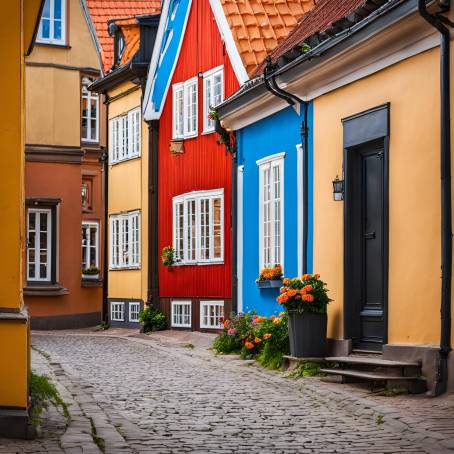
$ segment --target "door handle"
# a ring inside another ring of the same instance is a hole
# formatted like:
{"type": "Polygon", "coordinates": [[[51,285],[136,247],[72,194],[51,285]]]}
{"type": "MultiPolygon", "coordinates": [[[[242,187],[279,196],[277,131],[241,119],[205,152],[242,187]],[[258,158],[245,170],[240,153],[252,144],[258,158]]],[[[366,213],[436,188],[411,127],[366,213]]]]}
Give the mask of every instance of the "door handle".
{"type": "Polygon", "coordinates": [[[365,239],[375,239],[376,235],[376,233],[374,230],[373,232],[365,233],[364,236],[365,239]]]}

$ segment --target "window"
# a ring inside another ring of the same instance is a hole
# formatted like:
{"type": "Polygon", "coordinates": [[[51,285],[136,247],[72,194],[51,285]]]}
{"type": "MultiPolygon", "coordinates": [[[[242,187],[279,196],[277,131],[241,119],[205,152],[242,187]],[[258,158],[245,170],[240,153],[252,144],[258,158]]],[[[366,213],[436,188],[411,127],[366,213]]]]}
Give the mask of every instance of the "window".
{"type": "Polygon", "coordinates": [[[172,301],[171,312],[171,327],[191,327],[191,301],[172,301]]]}
{"type": "Polygon", "coordinates": [[[224,317],[224,301],[201,301],[200,324],[200,328],[206,328],[217,329],[222,328],[222,323],[221,318],[224,317]]]}
{"type": "Polygon", "coordinates": [[[141,255],[140,234],[140,215],[139,211],[120,215],[114,215],[110,217],[110,242],[111,246],[110,261],[110,268],[120,268],[139,267],[141,255]]]}
{"type": "Polygon", "coordinates": [[[66,0],[46,0],[43,9],[37,37],[37,42],[55,44],[64,45],[66,41],[66,0]]]}
{"type": "Polygon", "coordinates": [[[197,191],[181,195],[173,198],[173,239],[176,262],[181,264],[214,263],[223,261],[223,236],[224,232],[223,196],[223,189],[209,191],[197,191]]]}
{"type": "Polygon", "coordinates": [[[258,161],[260,172],[259,190],[260,194],[259,230],[260,252],[260,268],[273,266],[277,264],[283,265],[283,211],[284,207],[283,202],[283,176],[284,171],[283,160],[285,153],[281,153],[258,161]]]}
{"type": "Polygon", "coordinates": [[[27,214],[27,281],[33,281],[50,282],[52,279],[52,271],[51,267],[52,257],[52,212],[51,208],[34,209],[29,208],[27,214]]]}
{"type": "Polygon", "coordinates": [[[99,99],[98,95],[88,90],[88,86],[94,81],[90,78],[84,76],[82,79],[82,110],[81,119],[82,123],[81,134],[81,140],[85,142],[99,142],[99,99]]]}
{"type": "Polygon", "coordinates": [[[115,118],[109,121],[110,129],[110,162],[113,164],[140,156],[141,146],[141,117],[140,108],[131,111],[124,115],[115,118]]]}
{"type": "Polygon", "coordinates": [[[111,302],[111,321],[124,321],[124,302],[111,302]]]}
{"type": "Polygon", "coordinates": [[[132,322],[139,322],[140,307],[140,303],[138,302],[130,302],[129,305],[129,321],[132,322]]]}
{"type": "Polygon", "coordinates": [[[83,175],[82,180],[81,193],[82,209],[84,212],[88,212],[93,211],[93,201],[94,203],[93,196],[93,177],[89,176],[83,175]]]}
{"type": "Polygon", "coordinates": [[[223,69],[224,67],[220,66],[203,74],[204,92],[204,110],[203,114],[204,122],[204,133],[213,132],[215,124],[213,120],[209,119],[208,116],[211,110],[218,105],[221,104],[224,99],[223,69]]]}
{"type": "Polygon", "coordinates": [[[197,130],[198,126],[197,119],[198,108],[197,97],[197,86],[198,82],[197,78],[193,78],[185,82],[173,85],[173,139],[179,139],[188,138],[197,136],[197,130]]]}
{"type": "Polygon", "coordinates": [[[82,270],[92,267],[99,267],[99,224],[96,222],[82,222],[82,270]]]}

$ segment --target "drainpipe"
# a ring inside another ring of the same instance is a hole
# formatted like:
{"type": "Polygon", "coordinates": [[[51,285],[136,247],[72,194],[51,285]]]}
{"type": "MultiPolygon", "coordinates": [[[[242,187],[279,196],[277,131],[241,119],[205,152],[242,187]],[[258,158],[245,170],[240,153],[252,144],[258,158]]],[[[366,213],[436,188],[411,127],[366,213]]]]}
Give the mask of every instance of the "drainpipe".
{"type": "Polygon", "coordinates": [[[147,304],[159,309],[159,272],[158,268],[159,264],[158,237],[158,172],[159,120],[147,121],[149,129],[149,140],[148,189],[148,287],[147,304]]]}
{"type": "MultiPolygon", "coordinates": [[[[447,392],[448,378],[448,355],[452,351],[451,342],[451,295],[452,273],[452,222],[451,199],[451,175],[450,171],[451,165],[450,102],[450,35],[449,30],[444,24],[453,25],[449,20],[440,14],[434,15],[428,13],[425,0],[418,0],[418,10],[423,19],[439,31],[440,35],[440,62],[441,146],[440,152],[441,164],[441,250],[442,262],[441,266],[442,272],[441,301],[441,325],[439,359],[437,375],[435,386],[435,396],[447,392]]],[[[449,1],[440,1],[443,11],[449,10],[449,1]]]]}
{"type": "Polygon", "coordinates": [[[276,69],[272,62],[271,56],[266,58],[267,64],[264,73],[264,82],[265,86],[270,93],[286,101],[289,105],[293,107],[299,116],[300,113],[300,106],[302,105],[304,110],[303,115],[303,121],[301,125],[301,142],[303,150],[303,248],[302,253],[303,261],[303,274],[307,273],[308,267],[308,135],[309,131],[308,124],[308,103],[302,100],[298,97],[282,89],[278,84],[273,73],[276,69]]]}
{"type": "Polygon", "coordinates": [[[237,211],[238,213],[237,201],[238,187],[237,189],[238,179],[237,152],[236,147],[232,152],[232,184],[231,186],[232,190],[231,199],[231,209],[232,249],[232,310],[236,315],[238,312],[238,280],[237,247],[238,232],[237,229],[237,211]]]}
{"type": "MultiPolygon", "coordinates": [[[[108,283],[109,271],[108,260],[109,238],[109,212],[108,214],[109,186],[109,134],[106,134],[106,150],[103,155],[104,185],[104,240],[103,263],[103,277],[102,300],[102,321],[108,324],[108,283]]],[[[105,95],[106,117],[108,121],[108,113],[109,107],[107,94],[105,95]]]]}

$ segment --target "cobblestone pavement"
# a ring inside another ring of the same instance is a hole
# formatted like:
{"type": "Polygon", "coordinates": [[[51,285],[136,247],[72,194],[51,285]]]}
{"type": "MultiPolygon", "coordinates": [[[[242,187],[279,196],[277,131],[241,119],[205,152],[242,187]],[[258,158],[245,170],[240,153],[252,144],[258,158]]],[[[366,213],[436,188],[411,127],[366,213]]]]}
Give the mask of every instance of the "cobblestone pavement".
{"type": "MultiPolygon", "coordinates": [[[[94,336],[56,335],[34,335],[34,347],[49,355],[48,364],[40,368],[52,370],[52,378],[56,381],[63,396],[70,404],[71,421],[64,435],[58,431],[37,442],[0,442],[0,452],[133,453],[178,453],[182,452],[217,453],[328,453],[332,452],[349,453],[440,453],[454,447],[454,396],[441,399],[407,396],[389,398],[374,396],[365,390],[321,382],[317,379],[291,380],[278,373],[263,370],[246,362],[215,356],[203,349],[192,349],[148,339],[94,336]]],[[[38,358],[35,353],[34,360],[43,363],[43,357],[38,358]]]]}

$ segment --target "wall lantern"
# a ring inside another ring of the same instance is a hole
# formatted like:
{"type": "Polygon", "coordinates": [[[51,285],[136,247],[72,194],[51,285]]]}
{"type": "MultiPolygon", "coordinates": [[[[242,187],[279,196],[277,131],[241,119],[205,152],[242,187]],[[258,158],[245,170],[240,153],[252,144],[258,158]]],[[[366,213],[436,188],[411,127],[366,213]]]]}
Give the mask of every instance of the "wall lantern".
{"type": "Polygon", "coordinates": [[[342,201],[344,197],[344,180],[340,180],[337,174],[335,180],[333,180],[333,197],[334,201],[342,201]]]}

